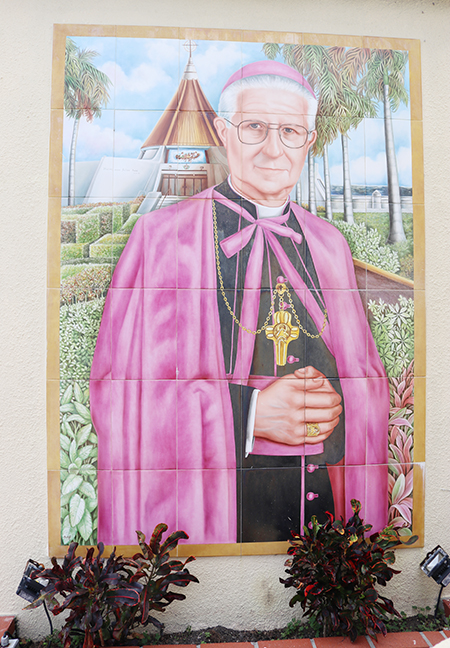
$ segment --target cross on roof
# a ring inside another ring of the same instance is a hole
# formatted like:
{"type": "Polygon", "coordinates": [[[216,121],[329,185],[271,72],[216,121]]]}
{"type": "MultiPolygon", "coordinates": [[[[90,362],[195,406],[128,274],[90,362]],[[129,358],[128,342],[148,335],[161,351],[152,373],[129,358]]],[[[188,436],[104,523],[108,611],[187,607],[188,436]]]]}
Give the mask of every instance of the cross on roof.
{"type": "Polygon", "coordinates": [[[184,44],[183,46],[185,50],[189,52],[189,56],[191,59],[192,54],[195,50],[197,48],[197,44],[192,40],[187,40],[184,44]]]}

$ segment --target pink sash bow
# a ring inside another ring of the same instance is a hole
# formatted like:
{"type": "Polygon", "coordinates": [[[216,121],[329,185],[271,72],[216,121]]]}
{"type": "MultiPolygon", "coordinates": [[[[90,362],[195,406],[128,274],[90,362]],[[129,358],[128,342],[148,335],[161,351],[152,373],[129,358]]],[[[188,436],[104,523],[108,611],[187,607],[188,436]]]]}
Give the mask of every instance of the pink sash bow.
{"type": "MultiPolygon", "coordinates": [[[[300,244],[302,240],[302,235],[284,224],[288,220],[290,213],[290,209],[279,217],[255,219],[252,215],[239,205],[215,192],[215,200],[242,216],[245,220],[249,221],[251,225],[241,229],[220,242],[220,246],[228,259],[238,253],[248,244],[256,230],[255,239],[249,256],[245,278],[242,308],[239,320],[243,326],[251,330],[257,329],[260,300],[262,269],[265,248],[269,245],[278,261],[282,272],[286,277],[320,331],[323,325],[324,315],[316,300],[293,265],[279,241],[275,235],[290,238],[292,242],[300,244]]],[[[232,381],[241,384],[247,384],[250,373],[255,343],[255,335],[249,334],[239,327],[238,347],[232,381]]],[[[332,353],[331,340],[327,325],[322,338],[332,353]]],[[[274,376],[276,374],[275,350],[274,352],[274,376]]],[[[300,261],[304,266],[303,260],[297,250],[300,261]]]]}

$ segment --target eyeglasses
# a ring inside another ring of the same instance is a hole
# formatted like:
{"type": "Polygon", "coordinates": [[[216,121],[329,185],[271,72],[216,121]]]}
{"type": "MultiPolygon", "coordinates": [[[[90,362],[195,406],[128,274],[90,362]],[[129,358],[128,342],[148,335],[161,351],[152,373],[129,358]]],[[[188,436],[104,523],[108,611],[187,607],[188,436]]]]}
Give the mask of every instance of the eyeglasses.
{"type": "Polygon", "coordinates": [[[236,125],[229,120],[224,120],[234,126],[237,130],[238,137],[241,143],[249,145],[254,145],[259,144],[266,140],[268,134],[268,130],[277,130],[281,141],[286,147],[295,149],[301,148],[306,144],[309,134],[313,131],[309,131],[304,127],[297,124],[280,124],[282,125],[269,124],[265,122],[256,120],[245,120],[236,125]]]}

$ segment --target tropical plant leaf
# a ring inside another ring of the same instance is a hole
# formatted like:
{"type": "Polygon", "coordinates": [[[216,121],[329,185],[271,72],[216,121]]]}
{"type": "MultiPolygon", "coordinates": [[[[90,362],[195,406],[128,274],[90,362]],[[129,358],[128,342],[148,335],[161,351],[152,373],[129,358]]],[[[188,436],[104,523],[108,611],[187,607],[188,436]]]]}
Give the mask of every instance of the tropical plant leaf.
{"type": "Polygon", "coordinates": [[[81,519],[80,520],[77,526],[78,531],[85,542],[87,541],[91,535],[93,530],[92,517],[90,511],[86,508],[81,519]]]}
{"type": "Polygon", "coordinates": [[[87,442],[90,436],[92,428],[92,424],[87,424],[80,428],[77,433],[77,444],[80,446],[87,442]]]}
{"type": "Polygon", "coordinates": [[[78,493],[74,493],[70,500],[69,505],[69,509],[70,523],[72,527],[76,527],[82,519],[85,512],[85,501],[78,493]]]}
{"type": "Polygon", "coordinates": [[[78,489],[81,493],[91,499],[96,499],[96,494],[95,490],[91,484],[85,481],[83,481],[80,485],[78,489]]]}
{"type": "Polygon", "coordinates": [[[71,493],[77,490],[80,485],[83,481],[83,479],[80,475],[74,474],[70,474],[67,478],[62,485],[61,492],[64,495],[71,493]]]}

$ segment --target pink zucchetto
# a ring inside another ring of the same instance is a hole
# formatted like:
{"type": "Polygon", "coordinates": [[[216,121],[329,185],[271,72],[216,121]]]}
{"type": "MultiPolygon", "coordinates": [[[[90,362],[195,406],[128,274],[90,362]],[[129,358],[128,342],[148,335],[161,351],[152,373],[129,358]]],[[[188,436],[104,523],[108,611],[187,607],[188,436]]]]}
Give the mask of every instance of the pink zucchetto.
{"type": "Polygon", "coordinates": [[[225,89],[235,82],[241,79],[251,77],[262,75],[272,75],[290,79],[301,85],[316,99],[316,97],[310,85],[302,75],[291,67],[282,63],[270,60],[265,60],[248,64],[237,71],[228,79],[222,90],[222,94],[225,89]]]}

